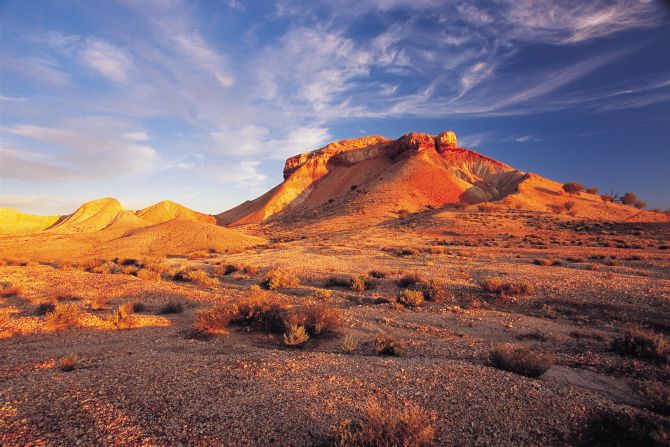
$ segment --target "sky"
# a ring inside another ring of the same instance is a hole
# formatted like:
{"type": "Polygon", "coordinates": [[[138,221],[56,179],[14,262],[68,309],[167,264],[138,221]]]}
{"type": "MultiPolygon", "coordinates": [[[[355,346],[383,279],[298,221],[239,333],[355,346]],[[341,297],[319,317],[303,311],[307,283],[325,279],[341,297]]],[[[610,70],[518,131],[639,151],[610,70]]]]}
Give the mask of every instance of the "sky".
{"type": "Polygon", "coordinates": [[[607,192],[635,192],[652,207],[670,207],[670,2],[633,0],[453,0],[293,0],[118,0],[0,0],[0,205],[35,214],[68,214],[84,201],[111,196],[130,209],[139,209],[166,198],[205,213],[218,213],[257,196],[281,182],[283,162],[288,156],[321,147],[331,141],[367,135],[399,136],[414,131],[436,134],[449,128],[457,133],[460,146],[473,149],[518,168],[562,182],[577,181],[607,192]]]}

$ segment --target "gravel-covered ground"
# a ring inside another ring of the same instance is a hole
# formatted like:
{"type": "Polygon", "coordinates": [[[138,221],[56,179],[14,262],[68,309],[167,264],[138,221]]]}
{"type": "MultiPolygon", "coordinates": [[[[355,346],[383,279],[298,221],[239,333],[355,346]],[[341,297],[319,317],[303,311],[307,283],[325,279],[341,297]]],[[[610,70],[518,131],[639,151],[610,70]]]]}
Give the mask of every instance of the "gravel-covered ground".
{"type": "Polygon", "coordinates": [[[611,349],[612,342],[628,327],[645,328],[667,338],[670,333],[670,250],[663,248],[670,238],[668,224],[614,224],[558,220],[550,216],[528,213],[438,212],[387,221],[373,227],[299,225],[246,228],[273,241],[265,246],[234,253],[208,253],[164,261],[210,272],[221,262],[256,266],[259,272],[219,276],[220,285],[205,286],[194,283],[139,278],[126,273],[91,273],[75,267],[31,263],[0,266],[0,282],[21,287],[20,295],[0,298],[0,323],[5,329],[0,344],[0,446],[199,445],[329,445],[332,426],[346,418],[358,419],[372,401],[390,408],[412,403],[423,409],[435,430],[435,445],[670,445],[670,418],[643,389],[649,385],[668,390],[670,367],[662,360],[620,355],[611,349]],[[341,310],[344,320],[338,335],[308,342],[299,350],[283,346],[282,338],[236,327],[203,341],[188,336],[197,312],[213,305],[240,300],[273,267],[298,275],[302,285],[277,292],[293,306],[321,302],[341,310]],[[102,321],[119,303],[143,302],[138,328],[117,330],[103,325],[47,332],[44,316],[35,316],[36,304],[64,296],[85,311],[90,321],[102,321]],[[500,343],[518,345],[552,357],[554,366],[538,378],[530,378],[491,367],[488,356],[500,343]],[[424,279],[443,278],[454,299],[410,309],[396,304],[397,280],[412,271],[424,279]],[[331,297],[317,295],[329,277],[365,274],[375,269],[388,275],[374,281],[374,288],[361,292],[331,286],[331,297]],[[502,300],[483,293],[479,283],[490,276],[533,285],[529,295],[502,300]],[[374,341],[378,336],[392,336],[406,347],[402,357],[376,356],[374,341]],[[70,353],[79,356],[73,371],[62,371],[57,360],[70,353]],[[169,300],[184,304],[182,313],[156,315],[169,300]],[[341,347],[345,334],[360,341],[354,353],[344,353],[341,347]],[[559,265],[537,265],[534,260],[557,260],[559,265]]]}

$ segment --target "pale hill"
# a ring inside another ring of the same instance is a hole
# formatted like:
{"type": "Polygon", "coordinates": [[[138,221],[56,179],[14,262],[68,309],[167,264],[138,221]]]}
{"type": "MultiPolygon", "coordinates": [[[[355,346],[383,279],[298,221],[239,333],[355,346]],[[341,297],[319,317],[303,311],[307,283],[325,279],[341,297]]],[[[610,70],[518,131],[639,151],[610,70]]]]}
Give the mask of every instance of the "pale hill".
{"type": "Polygon", "coordinates": [[[567,202],[575,202],[571,211],[579,217],[621,220],[668,220],[662,214],[643,211],[617,204],[605,205],[596,195],[582,193],[571,197],[563,193],[561,184],[517,169],[473,151],[458,147],[454,132],[444,132],[437,136],[418,133],[407,134],[396,140],[391,140],[378,136],[346,140],[330,144],[321,149],[296,155],[285,162],[283,182],[257,199],[246,202],[217,216],[222,223],[232,225],[255,223],[270,220],[287,221],[297,218],[363,217],[367,220],[390,218],[401,212],[412,212],[454,204],[469,206],[482,202],[499,202],[501,206],[513,206],[518,208],[543,211],[551,211],[567,202]]]}
{"type": "Polygon", "coordinates": [[[75,212],[70,215],[63,217],[58,224],[53,227],[55,230],[67,232],[89,232],[102,230],[111,224],[125,210],[118,200],[111,198],[103,198],[88,202],[79,207],[75,212]]]}
{"type": "Polygon", "coordinates": [[[237,230],[209,224],[203,222],[177,218],[166,222],[142,228],[128,230],[120,237],[109,240],[102,244],[92,252],[103,257],[111,255],[120,256],[142,256],[147,255],[158,256],[174,254],[182,254],[211,249],[219,251],[242,248],[261,244],[266,242],[263,238],[247,235],[237,230]]]}
{"type": "Polygon", "coordinates": [[[165,222],[175,218],[201,221],[207,223],[216,223],[216,218],[210,215],[197,212],[171,201],[165,200],[144,209],[137,211],[137,216],[153,224],[165,222]]]}
{"type": "Polygon", "coordinates": [[[61,216],[40,216],[28,214],[9,208],[0,208],[0,234],[19,234],[40,231],[48,228],[57,222],[61,216]]]}
{"type": "Polygon", "coordinates": [[[205,223],[216,224],[216,217],[197,212],[171,201],[163,201],[138,211],[126,210],[119,201],[113,198],[103,198],[84,203],[74,213],[63,216],[34,216],[7,208],[0,209],[0,234],[13,234],[28,233],[46,230],[61,233],[88,233],[106,230],[124,230],[145,227],[177,218],[205,223]]]}

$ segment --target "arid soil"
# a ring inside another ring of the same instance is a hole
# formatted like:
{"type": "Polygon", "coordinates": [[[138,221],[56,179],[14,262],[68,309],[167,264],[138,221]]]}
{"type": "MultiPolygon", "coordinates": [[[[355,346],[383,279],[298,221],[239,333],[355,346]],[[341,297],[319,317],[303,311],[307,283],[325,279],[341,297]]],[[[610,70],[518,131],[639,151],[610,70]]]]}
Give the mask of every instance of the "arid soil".
{"type": "Polygon", "coordinates": [[[15,250],[0,269],[3,294],[0,303],[0,446],[140,445],[145,446],[332,445],[339,441],[337,427],[344,419],[363,420],[369,406],[397,409],[415,406],[433,431],[433,445],[670,445],[670,423],[668,403],[670,312],[670,223],[622,223],[594,221],[535,211],[442,209],[401,215],[371,225],[351,215],[348,221],[332,220],[325,225],[309,220],[247,226],[238,229],[267,242],[256,245],[156,255],[153,259],[115,259],[114,247],[95,253],[94,260],[68,259],[67,246],[49,251],[52,259],[20,257],[15,250]],[[233,323],[218,331],[195,330],[197,312],[246,300],[272,269],[297,276],[301,284],[263,292],[297,309],[317,303],[340,311],[342,319],[334,334],[311,338],[297,347],[286,346],[284,336],[233,323]],[[534,378],[504,370],[492,359],[493,350],[522,347],[545,362],[547,369],[534,378]],[[402,289],[419,290],[432,279],[443,280],[444,298],[407,307],[397,301],[402,289]],[[136,303],[131,324],[123,327],[112,313],[123,303],[136,303]],[[654,341],[636,351],[621,348],[626,332],[647,334],[637,342],[654,341]],[[404,349],[396,355],[379,355],[377,339],[391,339],[404,349]],[[67,304],[80,312],[67,322],[54,320],[53,313],[67,304]],[[517,288],[500,294],[485,285],[494,277],[517,288]],[[366,277],[366,290],[347,285],[356,276],[366,277]],[[64,357],[75,354],[70,366],[64,357]]]}

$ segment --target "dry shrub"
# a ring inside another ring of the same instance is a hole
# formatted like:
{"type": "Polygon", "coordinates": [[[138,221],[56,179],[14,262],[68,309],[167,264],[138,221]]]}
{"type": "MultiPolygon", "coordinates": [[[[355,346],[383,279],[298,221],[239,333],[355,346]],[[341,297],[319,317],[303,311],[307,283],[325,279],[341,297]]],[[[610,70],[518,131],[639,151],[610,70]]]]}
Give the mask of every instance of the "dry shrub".
{"type": "Polygon", "coordinates": [[[75,303],[62,303],[56,305],[54,311],[46,314],[45,321],[45,326],[48,331],[67,330],[80,326],[82,315],[81,309],[75,303]]]}
{"type": "Polygon", "coordinates": [[[632,328],[625,331],[623,335],[612,342],[612,349],[616,352],[623,355],[630,355],[642,358],[656,360],[662,363],[670,363],[670,344],[664,335],[652,331],[639,328],[632,328]]]}
{"type": "Polygon", "coordinates": [[[249,298],[243,300],[236,304],[229,304],[232,306],[231,315],[231,323],[236,324],[250,326],[254,329],[264,332],[273,333],[283,333],[286,328],[286,322],[288,314],[288,307],[282,298],[273,295],[265,293],[254,292],[249,298]]]}
{"type": "Polygon", "coordinates": [[[447,290],[446,286],[443,280],[439,279],[430,279],[429,281],[422,283],[422,292],[425,300],[433,302],[439,303],[447,301],[454,301],[455,298],[451,292],[447,290]]]}
{"type": "Polygon", "coordinates": [[[128,305],[132,307],[131,308],[133,313],[137,313],[146,311],[147,309],[146,305],[140,302],[136,301],[134,302],[128,303],[128,305]]]}
{"type": "Polygon", "coordinates": [[[515,281],[517,282],[504,281],[500,278],[487,278],[482,282],[481,287],[483,291],[503,298],[529,295],[533,290],[532,285],[527,281],[515,281]]]}
{"type": "Polygon", "coordinates": [[[315,293],[317,298],[323,299],[327,299],[332,297],[332,291],[327,289],[317,289],[315,293]]]}
{"type": "Polygon", "coordinates": [[[350,354],[356,351],[358,348],[359,343],[357,339],[352,336],[348,334],[346,334],[341,344],[341,348],[344,353],[350,354]]]}
{"type": "Polygon", "coordinates": [[[378,270],[373,270],[369,272],[369,276],[376,279],[380,279],[384,278],[389,275],[386,272],[378,270]]]}
{"type": "Polygon", "coordinates": [[[0,297],[7,298],[5,297],[10,297],[19,296],[23,293],[21,287],[19,286],[12,285],[8,285],[0,289],[0,297]]]}
{"type": "Polygon", "coordinates": [[[67,372],[73,371],[75,369],[80,358],[77,354],[69,354],[62,357],[58,359],[57,364],[58,368],[62,371],[67,372]]]}
{"type": "Polygon", "coordinates": [[[404,347],[402,343],[398,340],[392,337],[384,336],[382,337],[378,337],[375,339],[375,343],[374,347],[377,354],[383,356],[392,356],[399,357],[403,355],[404,351],[404,347]]]}
{"type": "Polygon", "coordinates": [[[574,444],[589,446],[597,446],[620,447],[624,446],[667,447],[670,440],[670,421],[655,415],[642,413],[632,414],[623,411],[603,410],[596,410],[590,417],[585,425],[586,429],[581,435],[581,441],[574,444]]]}
{"type": "Polygon", "coordinates": [[[170,301],[166,303],[160,308],[158,313],[162,315],[167,314],[175,314],[182,313],[183,311],[183,307],[182,303],[174,301],[170,301]]]}
{"type": "Polygon", "coordinates": [[[105,318],[111,324],[118,329],[128,329],[134,327],[136,323],[137,319],[133,312],[134,307],[132,303],[125,303],[118,306],[118,308],[105,318]]]}
{"type": "Polygon", "coordinates": [[[639,391],[647,400],[651,409],[656,412],[663,415],[670,415],[670,385],[660,382],[648,382],[639,386],[639,391]]]}
{"type": "Polygon", "coordinates": [[[160,281],[162,278],[161,273],[157,271],[148,269],[147,268],[143,268],[136,272],[136,276],[141,279],[151,281],[160,281]]]}
{"type": "Polygon", "coordinates": [[[213,273],[218,276],[226,276],[231,274],[240,270],[240,266],[233,264],[227,263],[229,264],[224,264],[215,266],[214,271],[213,273]]]}
{"type": "Polygon", "coordinates": [[[99,264],[94,267],[90,270],[91,273],[106,274],[110,274],[119,272],[119,267],[116,263],[108,261],[99,264]]]}
{"type": "Polygon", "coordinates": [[[560,260],[550,259],[535,259],[533,262],[534,264],[544,266],[554,266],[561,265],[561,261],[560,260]]]}
{"type": "Polygon", "coordinates": [[[269,290],[274,290],[284,288],[296,287],[301,283],[298,277],[289,273],[278,270],[271,270],[266,276],[261,283],[262,287],[269,290]]]}
{"type": "Polygon", "coordinates": [[[494,205],[486,203],[481,203],[477,205],[477,209],[481,212],[488,213],[492,212],[496,210],[496,208],[494,205]]]}
{"type": "Polygon", "coordinates": [[[331,428],[335,438],[333,444],[340,447],[360,447],[383,446],[416,447],[427,447],[435,445],[435,431],[432,425],[433,417],[416,405],[407,403],[400,409],[384,405],[372,401],[367,403],[362,417],[357,420],[346,419],[331,428]]]}
{"type": "Polygon", "coordinates": [[[402,277],[396,282],[398,286],[403,288],[407,288],[416,284],[420,283],[422,279],[419,273],[410,273],[406,274],[402,277]]]}
{"type": "Polygon", "coordinates": [[[332,276],[325,281],[324,287],[334,287],[349,288],[352,284],[349,278],[344,277],[332,276]]]}
{"type": "Polygon", "coordinates": [[[357,275],[351,277],[349,281],[349,286],[352,291],[358,292],[362,292],[366,290],[371,289],[373,285],[369,278],[365,276],[357,275]]]}
{"type": "Polygon", "coordinates": [[[236,308],[232,306],[218,306],[213,308],[201,310],[197,313],[194,326],[196,330],[212,333],[224,333],[234,316],[234,311],[236,308]]]}
{"type": "Polygon", "coordinates": [[[340,310],[336,308],[327,306],[323,304],[316,304],[306,308],[299,313],[298,317],[304,324],[305,328],[310,336],[315,337],[330,335],[338,332],[342,321],[342,316],[340,310]]]}
{"type": "Polygon", "coordinates": [[[552,364],[552,360],[547,356],[535,353],[527,348],[520,346],[502,345],[493,350],[490,355],[490,362],[493,367],[528,377],[534,378],[538,377],[548,370],[552,364]]]}
{"type": "Polygon", "coordinates": [[[401,304],[406,307],[417,307],[421,305],[424,301],[424,295],[421,291],[405,289],[398,294],[397,301],[401,304]]]}
{"type": "Polygon", "coordinates": [[[302,345],[309,340],[310,336],[304,326],[294,324],[289,326],[283,336],[283,340],[285,345],[291,347],[298,347],[302,345]]]}
{"type": "Polygon", "coordinates": [[[55,304],[50,302],[43,302],[35,306],[33,313],[38,316],[43,316],[55,310],[55,304]]]}
{"type": "Polygon", "coordinates": [[[198,269],[191,269],[184,274],[184,278],[188,281],[196,283],[206,287],[210,287],[220,285],[219,280],[208,275],[204,270],[198,269]]]}

